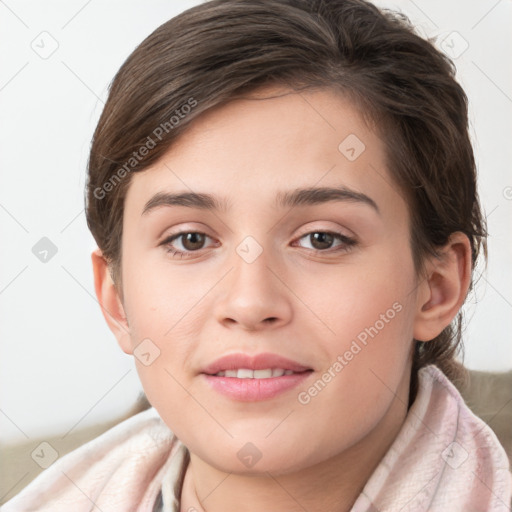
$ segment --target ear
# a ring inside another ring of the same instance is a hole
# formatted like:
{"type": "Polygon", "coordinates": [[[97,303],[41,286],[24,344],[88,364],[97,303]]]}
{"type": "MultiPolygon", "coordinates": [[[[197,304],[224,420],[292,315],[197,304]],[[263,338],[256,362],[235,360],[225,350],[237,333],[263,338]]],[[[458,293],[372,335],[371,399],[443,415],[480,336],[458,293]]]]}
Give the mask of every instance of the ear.
{"type": "Polygon", "coordinates": [[[103,256],[100,249],[95,249],[91,255],[94,277],[95,291],[104,317],[110,329],[116,337],[118,343],[123,351],[128,354],[132,354],[133,350],[131,345],[130,330],[124,308],[118,294],[113,281],[111,277],[107,262],[103,256]]]}
{"type": "Polygon", "coordinates": [[[464,302],[470,285],[472,268],[470,243],[468,237],[463,232],[456,232],[451,235],[447,244],[442,248],[440,257],[430,259],[426,266],[428,271],[427,276],[420,282],[417,296],[418,300],[414,326],[414,339],[421,341],[430,341],[440,334],[444,328],[448,326],[452,320],[457,314],[464,302]]]}

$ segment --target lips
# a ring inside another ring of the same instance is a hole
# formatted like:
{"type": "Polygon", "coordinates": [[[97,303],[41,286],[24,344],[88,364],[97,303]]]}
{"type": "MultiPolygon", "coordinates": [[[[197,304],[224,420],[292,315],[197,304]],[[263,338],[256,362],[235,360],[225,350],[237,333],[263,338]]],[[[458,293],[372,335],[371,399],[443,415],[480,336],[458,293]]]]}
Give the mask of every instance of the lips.
{"type": "Polygon", "coordinates": [[[294,361],[274,354],[266,353],[251,355],[238,353],[224,356],[205,367],[201,373],[201,376],[211,389],[232,400],[246,402],[257,402],[272,399],[289,391],[303,383],[309,378],[314,370],[294,361]]]}
{"type": "MultiPolygon", "coordinates": [[[[298,374],[312,369],[297,362],[275,354],[267,353],[262,353],[254,355],[250,355],[241,353],[235,353],[224,356],[216,360],[204,368],[201,373],[209,375],[215,375],[221,372],[229,372],[243,370],[259,371],[268,370],[282,370],[288,375],[290,371],[298,374]]],[[[234,376],[234,374],[227,374],[234,376]]]]}

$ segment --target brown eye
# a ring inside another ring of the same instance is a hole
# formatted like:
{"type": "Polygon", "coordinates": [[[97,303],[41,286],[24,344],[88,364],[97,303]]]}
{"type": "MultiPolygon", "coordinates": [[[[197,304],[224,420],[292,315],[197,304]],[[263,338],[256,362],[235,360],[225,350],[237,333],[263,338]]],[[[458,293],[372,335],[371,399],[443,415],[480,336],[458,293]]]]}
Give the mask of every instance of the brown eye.
{"type": "Polygon", "coordinates": [[[200,233],[194,232],[190,232],[192,233],[188,233],[180,235],[182,239],[182,244],[185,249],[192,251],[196,250],[201,249],[204,244],[205,239],[205,235],[200,233]]]}
{"type": "Polygon", "coordinates": [[[204,248],[205,241],[211,237],[199,232],[180,232],[167,238],[160,244],[166,248],[166,251],[174,256],[178,256],[182,258],[186,257],[191,254],[199,251],[204,248]]]}
{"type": "Polygon", "coordinates": [[[327,253],[336,252],[348,252],[353,246],[357,245],[357,241],[340,233],[331,232],[315,231],[304,235],[298,240],[307,240],[311,246],[311,250],[321,253],[323,252],[327,253]],[[339,242],[333,246],[337,240],[339,242]]]}
{"type": "Polygon", "coordinates": [[[325,232],[317,232],[309,234],[310,239],[314,248],[319,250],[326,249],[330,248],[335,238],[329,233],[325,232]]]}

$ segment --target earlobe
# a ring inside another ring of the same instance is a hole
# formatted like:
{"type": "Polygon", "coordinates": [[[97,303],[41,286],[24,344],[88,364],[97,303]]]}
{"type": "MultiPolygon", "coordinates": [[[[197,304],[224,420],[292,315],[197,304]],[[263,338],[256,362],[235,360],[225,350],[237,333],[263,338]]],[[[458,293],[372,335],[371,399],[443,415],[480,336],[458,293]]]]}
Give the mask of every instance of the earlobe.
{"type": "Polygon", "coordinates": [[[110,329],[116,337],[118,343],[123,351],[128,354],[132,354],[133,350],[131,344],[130,330],[124,308],[109,271],[107,262],[103,256],[100,249],[96,249],[91,254],[94,278],[95,290],[101,309],[103,315],[110,329]]]}
{"type": "Polygon", "coordinates": [[[429,277],[424,279],[419,286],[417,309],[414,327],[414,339],[421,341],[430,341],[440,334],[444,328],[448,326],[459,311],[463,304],[469,288],[472,267],[471,258],[471,246],[468,238],[463,232],[456,232],[451,235],[447,244],[442,248],[440,257],[431,259],[427,265],[429,277]]]}

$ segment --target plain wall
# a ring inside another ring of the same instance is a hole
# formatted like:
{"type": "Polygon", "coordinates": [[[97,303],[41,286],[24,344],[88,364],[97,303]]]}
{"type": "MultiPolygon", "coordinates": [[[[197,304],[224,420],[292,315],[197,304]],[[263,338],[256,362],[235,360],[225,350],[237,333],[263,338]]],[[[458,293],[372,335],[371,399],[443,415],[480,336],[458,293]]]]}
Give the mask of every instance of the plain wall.
{"type": "MultiPolygon", "coordinates": [[[[106,98],[107,86],[120,66],[137,45],[159,25],[199,1],[122,1],[98,2],[73,1],[19,2],[0,2],[0,144],[0,219],[2,246],[0,272],[0,429],[2,443],[25,441],[32,437],[77,429],[118,416],[128,410],[142,389],[131,357],[122,352],[106,324],[95,296],[90,255],[96,245],[86,226],[83,195],[86,165],[91,137],[106,98]],[[43,262],[34,254],[49,248],[48,261],[43,262]]],[[[487,216],[489,233],[489,264],[464,310],[471,320],[465,332],[465,364],[471,369],[504,370],[512,369],[512,284],[511,259],[512,191],[511,155],[512,93],[510,64],[512,8],[511,1],[479,2],[419,0],[377,3],[406,12],[424,35],[437,36],[440,45],[460,54],[455,60],[459,78],[470,99],[471,128],[479,169],[480,196],[487,216]]]]}

